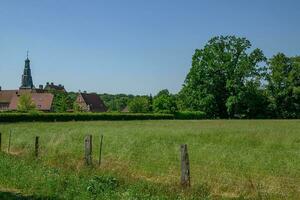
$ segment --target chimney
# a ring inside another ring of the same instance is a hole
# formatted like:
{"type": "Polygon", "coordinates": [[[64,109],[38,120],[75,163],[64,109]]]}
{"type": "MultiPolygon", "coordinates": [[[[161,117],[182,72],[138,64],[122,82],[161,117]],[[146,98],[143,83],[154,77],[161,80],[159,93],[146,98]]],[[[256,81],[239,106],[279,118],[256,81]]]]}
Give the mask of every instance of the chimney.
{"type": "Polygon", "coordinates": [[[43,85],[39,85],[39,89],[43,90],[41,89],[43,89],[43,85]]]}

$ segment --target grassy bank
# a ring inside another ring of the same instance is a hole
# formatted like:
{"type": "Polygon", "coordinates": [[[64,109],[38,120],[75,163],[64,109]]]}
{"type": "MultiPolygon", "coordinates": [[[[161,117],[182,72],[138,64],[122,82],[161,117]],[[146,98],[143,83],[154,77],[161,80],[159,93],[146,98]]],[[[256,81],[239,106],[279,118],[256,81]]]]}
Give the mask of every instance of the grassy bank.
{"type": "Polygon", "coordinates": [[[210,199],[248,199],[297,199],[300,195],[300,120],[207,120],[199,121],[159,120],[157,121],[105,121],[91,122],[21,123],[0,124],[3,142],[2,149],[7,150],[8,132],[12,131],[11,155],[1,154],[0,188],[17,190],[27,195],[44,196],[55,198],[68,199],[72,197],[80,199],[91,198],[102,198],[106,195],[109,200],[113,198],[120,199],[165,199],[203,197],[210,199]],[[101,167],[86,168],[83,163],[83,139],[86,134],[92,134],[94,141],[94,159],[98,156],[100,134],[104,134],[103,163],[101,167]],[[184,193],[178,185],[180,174],[179,145],[186,142],[190,154],[192,189],[184,193]],[[33,160],[34,136],[40,136],[41,156],[39,160],[33,160]],[[93,183],[98,188],[104,187],[105,195],[98,191],[93,191],[93,183]],[[115,186],[114,182],[115,177],[118,182],[115,186]]]}

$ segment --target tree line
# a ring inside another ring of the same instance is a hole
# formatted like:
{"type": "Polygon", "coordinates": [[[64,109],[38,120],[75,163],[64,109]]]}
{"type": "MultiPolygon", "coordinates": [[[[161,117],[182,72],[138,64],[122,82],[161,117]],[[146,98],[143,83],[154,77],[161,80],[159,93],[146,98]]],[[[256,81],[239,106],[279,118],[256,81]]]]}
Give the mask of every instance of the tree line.
{"type": "Polygon", "coordinates": [[[186,77],[182,88],[178,94],[171,94],[166,88],[153,97],[151,96],[144,96],[132,97],[123,102],[123,106],[128,105],[129,111],[136,112],[148,112],[171,113],[179,111],[204,111],[208,118],[300,118],[300,56],[289,57],[282,53],[278,53],[270,58],[268,58],[264,55],[262,50],[257,48],[253,49],[249,39],[233,36],[220,36],[210,39],[202,49],[196,49],[192,59],[192,65],[190,70],[186,77]]]}
{"type": "MultiPolygon", "coordinates": [[[[249,40],[234,36],[219,36],[211,38],[202,49],[196,49],[193,56],[190,70],[186,77],[181,90],[176,94],[171,94],[167,89],[163,89],[154,96],[151,95],[99,94],[110,112],[157,113],[175,113],[179,111],[201,111],[205,112],[207,118],[300,118],[300,56],[289,57],[282,53],[278,53],[270,58],[266,57],[261,49],[255,48],[254,50],[249,40]]],[[[64,112],[74,109],[74,104],[77,94],[73,92],[66,93],[51,91],[54,95],[53,108],[53,112],[64,112]]]]}
{"type": "Polygon", "coordinates": [[[182,89],[179,94],[181,109],[204,111],[208,117],[217,118],[300,118],[300,57],[289,57],[282,53],[278,53],[268,60],[260,49],[255,49],[251,51],[251,44],[249,40],[233,36],[221,36],[212,38],[202,49],[196,49],[192,59],[192,66],[186,78],[182,89]]]}

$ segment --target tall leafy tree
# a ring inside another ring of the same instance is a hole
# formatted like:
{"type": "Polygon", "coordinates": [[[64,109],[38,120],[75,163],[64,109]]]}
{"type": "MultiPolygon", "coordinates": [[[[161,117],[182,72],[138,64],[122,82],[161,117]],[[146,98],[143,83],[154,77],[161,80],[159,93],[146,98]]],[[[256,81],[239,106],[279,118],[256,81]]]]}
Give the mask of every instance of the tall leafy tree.
{"type": "Polygon", "coordinates": [[[300,57],[289,58],[282,53],[278,53],[278,54],[272,57],[269,61],[269,73],[267,77],[268,83],[267,87],[270,98],[270,105],[272,109],[276,115],[276,117],[283,118],[293,118],[300,117],[300,57]]]}
{"type": "Polygon", "coordinates": [[[154,111],[160,113],[173,113],[177,111],[176,99],[174,95],[170,94],[168,90],[167,89],[163,89],[165,90],[162,90],[154,97],[153,104],[154,111]]]}
{"type": "Polygon", "coordinates": [[[66,93],[63,93],[59,92],[54,95],[53,104],[53,111],[56,112],[66,112],[68,108],[68,101],[69,101],[68,97],[66,93]]]}
{"type": "Polygon", "coordinates": [[[233,36],[222,36],[212,38],[204,47],[203,49],[196,49],[192,59],[192,66],[185,80],[180,96],[184,109],[191,110],[200,110],[206,112],[209,117],[219,117],[224,118],[233,117],[237,115],[247,115],[247,97],[245,91],[256,93],[260,86],[261,79],[264,74],[265,70],[261,65],[266,59],[263,53],[260,49],[255,49],[249,53],[252,44],[246,39],[233,36]],[[252,87],[251,90],[247,87],[252,87]]]}
{"type": "Polygon", "coordinates": [[[149,112],[149,102],[147,97],[143,96],[138,96],[136,97],[128,103],[130,104],[128,106],[130,112],[137,113],[144,113],[149,112]]]}
{"type": "Polygon", "coordinates": [[[54,96],[52,106],[53,111],[56,112],[65,112],[69,109],[72,109],[73,107],[73,102],[76,101],[71,98],[72,94],[70,93],[71,94],[64,92],[55,90],[51,90],[48,92],[51,92],[54,96]]]}

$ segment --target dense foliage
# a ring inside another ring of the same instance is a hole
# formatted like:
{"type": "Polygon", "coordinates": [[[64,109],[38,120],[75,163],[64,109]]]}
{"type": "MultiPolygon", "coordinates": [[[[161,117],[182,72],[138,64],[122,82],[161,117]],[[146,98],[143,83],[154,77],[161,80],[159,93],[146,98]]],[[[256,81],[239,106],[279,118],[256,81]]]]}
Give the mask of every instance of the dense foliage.
{"type": "Polygon", "coordinates": [[[257,95],[256,92],[260,85],[261,77],[264,68],[258,64],[266,60],[261,50],[256,49],[248,54],[248,51],[251,46],[250,42],[244,38],[239,38],[232,36],[220,37],[212,38],[204,48],[205,49],[197,49],[192,59],[192,67],[186,78],[184,86],[181,92],[181,96],[183,100],[185,108],[188,110],[201,110],[206,112],[209,116],[225,118],[246,114],[248,109],[255,109],[248,106],[252,106],[248,102],[247,96],[254,94],[257,95]],[[245,109],[243,105],[248,105],[245,109]]]}
{"type": "Polygon", "coordinates": [[[62,113],[73,109],[73,105],[77,96],[77,93],[71,92],[66,92],[53,89],[52,89],[48,91],[48,92],[52,93],[54,97],[53,96],[52,111],[58,113],[62,113]]]}
{"type": "Polygon", "coordinates": [[[154,97],[153,104],[153,108],[154,112],[161,113],[175,113],[178,109],[177,107],[175,95],[170,94],[168,90],[166,89],[165,89],[161,91],[154,97]]]}
{"type": "Polygon", "coordinates": [[[299,89],[300,82],[299,57],[289,58],[281,53],[271,58],[268,63],[263,53],[260,49],[255,49],[250,52],[251,44],[247,39],[233,36],[221,36],[212,38],[202,49],[196,49],[192,59],[192,66],[187,76],[182,89],[179,94],[179,103],[181,110],[202,111],[206,112],[208,117],[215,118],[299,118],[300,114],[300,106],[299,89]]]}
{"type": "Polygon", "coordinates": [[[130,101],[133,99],[134,99],[134,95],[118,94],[114,95],[104,93],[106,94],[101,94],[99,95],[104,102],[107,107],[108,107],[109,111],[121,111],[125,109],[130,101]]]}
{"type": "Polygon", "coordinates": [[[65,112],[70,109],[72,108],[72,101],[67,93],[63,92],[55,92],[55,91],[53,92],[54,96],[52,107],[53,111],[56,112],[65,112]]]}
{"type": "Polygon", "coordinates": [[[133,113],[145,113],[149,112],[150,108],[149,101],[148,97],[142,96],[138,96],[134,98],[132,98],[134,99],[130,101],[128,105],[129,111],[133,113]]]}
{"type": "Polygon", "coordinates": [[[290,58],[281,53],[279,53],[270,59],[269,66],[269,70],[270,72],[267,77],[268,83],[267,89],[270,102],[269,108],[275,116],[281,118],[300,118],[300,62],[300,57],[290,58]]]}

